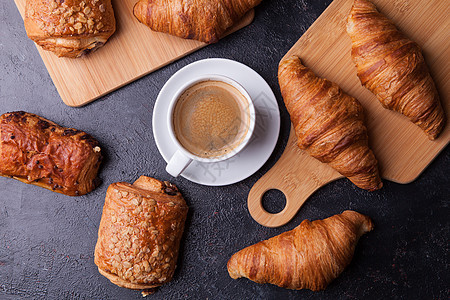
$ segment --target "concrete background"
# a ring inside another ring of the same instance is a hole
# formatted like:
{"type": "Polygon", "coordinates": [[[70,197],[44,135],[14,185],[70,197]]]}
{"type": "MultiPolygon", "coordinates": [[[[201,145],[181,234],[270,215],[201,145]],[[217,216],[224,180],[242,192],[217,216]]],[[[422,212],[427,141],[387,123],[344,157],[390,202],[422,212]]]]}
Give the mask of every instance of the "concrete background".
{"type": "MultiPolygon", "coordinates": [[[[71,108],[63,104],[32,41],[26,38],[22,20],[13,1],[0,1],[0,113],[22,110],[38,114],[62,125],[84,130],[98,139],[104,149],[105,159],[100,175],[104,183],[89,195],[75,198],[62,195],[6,178],[0,178],[0,299],[141,299],[140,293],[115,286],[99,274],[92,260],[106,187],[116,181],[133,181],[142,174],[174,182],[183,193],[190,208],[177,271],[172,282],[163,287],[149,299],[345,299],[349,298],[449,299],[449,173],[450,153],[448,146],[414,183],[403,185],[385,181],[383,190],[372,193],[360,190],[344,178],[329,184],[315,193],[291,222],[280,228],[266,228],[254,222],[247,211],[246,198],[251,187],[279,158],[286,144],[289,132],[289,118],[281,99],[276,76],[277,65],[280,59],[321,13],[331,1],[295,0],[265,1],[257,8],[255,21],[244,29],[118,90],[82,108],[71,108]],[[165,164],[154,143],[151,122],[153,105],[159,91],[172,74],[189,63],[209,57],[222,57],[236,60],[250,66],[265,78],[276,95],[281,110],[281,131],[277,147],[268,162],[255,174],[242,182],[227,187],[204,187],[180,178],[172,179],[164,170],[165,164]],[[259,285],[245,279],[231,280],[226,270],[226,262],[232,254],[246,246],[293,228],[305,219],[320,219],[346,210],[352,209],[368,215],[375,221],[376,229],[361,239],[351,265],[323,292],[285,290],[271,285],[259,285]]],[[[283,196],[278,192],[269,192],[264,202],[271,212],[283,208],[283,196]]]]}

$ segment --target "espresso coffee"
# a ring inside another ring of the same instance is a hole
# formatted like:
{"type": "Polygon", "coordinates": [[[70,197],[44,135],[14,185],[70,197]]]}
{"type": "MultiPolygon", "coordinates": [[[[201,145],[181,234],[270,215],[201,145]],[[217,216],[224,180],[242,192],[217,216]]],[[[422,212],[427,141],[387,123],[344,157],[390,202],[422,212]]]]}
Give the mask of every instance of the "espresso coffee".
{"type": "Polygon", "coordinates": [[[216,158],[227,154],[231,152],[242,143],[248,131],[250,120],[250,115],[247,98],[233,86],[221,81],[209,80],[197,83],[190,87],[182,93],[174,107],[173,114],[173,126],[175,135],[180,144],[188,151],[199,157],[206,158],[216,158]]]}

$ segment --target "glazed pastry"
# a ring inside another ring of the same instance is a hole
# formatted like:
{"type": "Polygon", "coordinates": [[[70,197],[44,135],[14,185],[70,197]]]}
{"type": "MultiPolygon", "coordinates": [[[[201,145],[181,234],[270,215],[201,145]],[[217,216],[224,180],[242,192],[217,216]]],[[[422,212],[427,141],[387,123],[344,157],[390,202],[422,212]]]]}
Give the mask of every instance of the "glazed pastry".
{"type": "Polygon", "coordinates": [[[99,183],[97,173],[102,159],[101,150],[97,141],[87,133],[71,128],[65,128],[34,114],[19,111],[3,114],[0,118],[0,175],[13,178],[23,182],[39,186],[60,193],[72,196],[83,195],[93,190],[99,183]]]}
{"type": "Polygon", "coordinates": [[[134,7],[134,15],[140,22],[146,25],[155,31],[163,32],[183,38],[188,39],[193,39],[208,43],[216,43],[226,30],[238,21],[251,9],[260,3],[261,0],[190,0],[183,1],[179,0],[139,0],[134,7]]]}
{"type": "Polygon", "coordinates": [[[348,19],[347,31],[351,38],[352,44],[352,57],[357,69],[357,74],[362,84],[374,94],[385,108],[402,113],[423,130],[428,135],[429,139],[434,140],[442,130],[445,124],[445,115],[435,85],[425,62],[419,45],[412,41],[397,29],[393,23],[382,14],[378,12],[375,6],[371,2],[364,0],[355,0],[348,19]]]}
{"type": "Polygon", "coordinates": [[[353,182],[358,187],[371,191],[381,188],[382,184],[379,174],[377,160],[368,145],[367,129],[364,123],[364,114],[362,106],[358,101],[341,90],[338,85],[315,75],[312,71],[303,65],[298,57],[293,56],[282,61],[279,66],[278,75],[281,92],[296,133],[299,147],[313,157],[324,163],[326,163],[353,182]]]}
{"type": "Polygon", "coordinates": [[[99,272],[116,285],[131,289],[146,290],[155,288],[171,280],[176,267],[178,252],[188,208],[182,196],[174,185],[168,182],[163,182],[146,176],[142,176],[132,184],[121,182],[111,184],[107,190],[103,212],[98,233],[98,239],[95,249],[95,263],[98,267],[99,272]]]}
{"type": "Polygon", "coordinates": [[[270,283],[287,289],[309,289],[313,291],[324,290],[331,281],[338,277],[349,264],[352,259],[356,245],[360,237],[373,229],[373,224],[369,217],[363,215],[353,211],[345,211],[341,214],[333,216],[323,220],[310,221],[304,220],[299,226],[292,230],[243,249],[232,256],[227,265],[229,275],[234,279],[245,277],[258,283],[270,283]]]}
{"type": "Polygon", "coordinates": [[[28,37],[38,44],[44,49],[54,52],[58,57],[67,57],[74,58],[79,57],[88,52],[93,51],[105,44],[108,39],[115,31],[116,25],[111,0],[27,0],[26,4],[24,24],[28,37]]]}

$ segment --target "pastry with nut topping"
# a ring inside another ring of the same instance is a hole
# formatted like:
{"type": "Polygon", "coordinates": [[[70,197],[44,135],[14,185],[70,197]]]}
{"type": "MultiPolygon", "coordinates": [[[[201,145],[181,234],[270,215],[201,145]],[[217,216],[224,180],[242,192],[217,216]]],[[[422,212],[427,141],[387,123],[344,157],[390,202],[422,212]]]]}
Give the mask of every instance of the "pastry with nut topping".
{"type": "Polygon", "coordinates": [[[182,196],[174,184],[167,182],[162,182],[153,178],[142,176],[132,184],[121,182],[111,184],[107,191],[95,249],[95,263],[98,267],[99,272],[106,277],[113,283],[121,287],[138,290],[143,290],[147,293],[170,281],[175,271],[180,242],[184,229],[188,208],[182,196]]]}
{"type": "Polygon", "coordinates": [[[97,141],[87,133],[76,129],[63,127],[37,115],[20,111],[3,114],[0,118],[0,175],[13,178],[23,182],[39,186],[60,193],[72,196],[83,195],[91,191],[98,185],[99,181],[97,174],[102,159],[101,150],[97,141]]]}
{"type": "Polygon", "coordinates": [[[110,36],[115,32],[116,27],[113,9],[111,4],[111,0],[27,0],[26,3],[24,24],[28,37],[46,50],[54,52],[59,57],[65,57],[74,58],[79,57],[88,52],[93,51],[105,44],[110,36]]]}

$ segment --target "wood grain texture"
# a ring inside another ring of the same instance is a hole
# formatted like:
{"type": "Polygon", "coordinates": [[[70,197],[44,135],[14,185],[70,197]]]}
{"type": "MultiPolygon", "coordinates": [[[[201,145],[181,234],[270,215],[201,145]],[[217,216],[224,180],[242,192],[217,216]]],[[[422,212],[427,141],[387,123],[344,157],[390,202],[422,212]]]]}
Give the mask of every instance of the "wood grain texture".
{"type": "MultiPolygon", "coordinates": [[[[311,68],[316,74],[337,83],[346,92],[358,99],[364,107],[369,135],[369,143],[379,162],[381,176],[385,179],[404,184],[415,180],[419,175],[448,143],[450,139],[449,122],[437,140],[431,142],[420,128],[398,113],[384,109],[374,95],[362,86],[356,74],[356,68],[351,59],[351,41],[345,30],[346,22],[353,0],[335,0],[289,51],[285,57],[295,54],[299,56],[307,67],[311,68]]],[[[297,139],[292,127],[289,140],[281,158],[252,188],[248,197],[248,207],[251,215],[261,226],[276,227],[286,224],[296,213],[312,193],[326,184],[343,176],[331,168],[309,156],[297,147],[297,139]],[[278,189],[286,195],[286,207],[278,214],[271,214],[265,211],[261,204],[262,194],[271,189],[278,189]]],[[[449,33],[450,21],[448,17],[450,9],[446,1],[435,0],[427,1],[399,0],[394,1],[384,0],[373,0],[379,10],[395,22],[398,28],[421,46],[432,76],[437,86],[446,115],[450,117],[450,44],[449,33]]]]}
{"type": "MultiPolygon", "coordinates": [[[[117,29],[115,33],[106,44],[95,52],[78,59],[58,58],[52,53],[37,47],[45,65],[61,97],[65,104],[76,107],[84,105],[153,71],[205,46],[205,43],[192,40],[186,40],[163,33],[154,32],[137,20],[133,15],[133,7],[137,0],[112,0],[117,24],[117,29]]],[[[227,35],[250,24],[254,16],[254,11],[250,10],[240,22],[228,30],[227,35]]],[[[26,0],[14,0],[23,19],[26,0]]]]}

